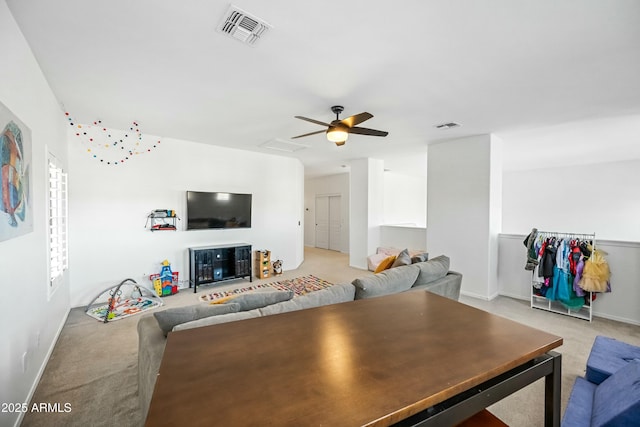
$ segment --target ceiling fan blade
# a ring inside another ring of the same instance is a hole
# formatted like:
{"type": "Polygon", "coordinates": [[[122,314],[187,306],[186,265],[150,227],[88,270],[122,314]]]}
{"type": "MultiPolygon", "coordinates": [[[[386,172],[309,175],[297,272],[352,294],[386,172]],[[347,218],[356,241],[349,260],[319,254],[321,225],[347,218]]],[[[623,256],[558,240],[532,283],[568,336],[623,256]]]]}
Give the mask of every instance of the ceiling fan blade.
{"type": "Polygon", "coordinates": [[[302,116],[293,116],[296,118],[310,122],[316,124],[323,126],[329,127],[331,125],[314,119],[307,118],[302,116]]]}
{"type": "Polygon", "coordinates": [[[373,117],[373,115],[367,112],[362,112],[362,113],[355,115],[349,117],[341,120],[342,123],[349,127],[352,127],[357,125],[373,117]]]}
{"type": "Polygon", "coordinates": [[[300,135],[292,137],[290,138],[293,139],[309,136],[321,133],[325,133],[327,131],[325,130],[319,130],[321,131],[317,131],[300,135]]]}
{"type": "Polygon", "coordinates": [[[365,135],[372,136],[377,136],[384,137],[388,135],[388,133],[389,132],[372,129],[359,127],[353,127],[349,129],[349,133],[365,135]]]}

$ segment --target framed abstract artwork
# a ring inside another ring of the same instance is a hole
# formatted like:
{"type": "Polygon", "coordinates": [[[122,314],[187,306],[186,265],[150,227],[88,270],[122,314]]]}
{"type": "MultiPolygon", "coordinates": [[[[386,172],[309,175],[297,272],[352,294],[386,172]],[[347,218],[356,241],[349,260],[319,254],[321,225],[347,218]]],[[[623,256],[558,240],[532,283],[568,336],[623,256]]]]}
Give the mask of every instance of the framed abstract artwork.
{"type": "Polygon", "coordinates": [[[0,102],[0,241],[8,240],[33,231],[33,215],[30,174],[32,155],[31,130],[10,111],[4,104],[0,102]]]}

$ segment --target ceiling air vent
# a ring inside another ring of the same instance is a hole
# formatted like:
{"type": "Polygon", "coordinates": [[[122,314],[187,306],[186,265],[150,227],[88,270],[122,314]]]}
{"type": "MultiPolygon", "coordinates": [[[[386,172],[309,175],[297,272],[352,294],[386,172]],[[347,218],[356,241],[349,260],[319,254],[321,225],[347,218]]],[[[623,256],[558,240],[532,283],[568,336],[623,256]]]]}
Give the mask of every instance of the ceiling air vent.
{"type": "Polygon", "coordinates": [[[231,4],[224,17],[221,25],[219,26],[218,31],[244,43],[250,45],[255,45],[261,38],[272,26],[265,21],[254,16],[231,4]]]}
{"type": "Polygon", "coordinates": [[[288,152],[295,152],[304,149],[308,148],[311,146],[298,142],[290,141],[277,138],[273,139],[265,142],[259,145],[262,147],[274,150],[288,152]]]}
{"type": "Polygon", "coordinates": [[[451,122],[447,123],[441,124],[434,126],[438,129],[449,129],[453,128],[458,127],[461,125],[459,124],[454,122],[451,122]]]}

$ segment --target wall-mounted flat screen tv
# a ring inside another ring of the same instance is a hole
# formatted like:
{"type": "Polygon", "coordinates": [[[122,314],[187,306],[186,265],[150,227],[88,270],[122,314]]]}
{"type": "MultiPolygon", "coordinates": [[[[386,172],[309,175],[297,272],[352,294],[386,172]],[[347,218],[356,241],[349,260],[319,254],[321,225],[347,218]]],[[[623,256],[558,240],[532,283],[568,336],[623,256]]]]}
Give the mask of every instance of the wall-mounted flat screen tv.
{"type": "Polygon", "coordinates": [[[207,192],[187,191],[187,230],[208,229],[251,228],[252,201],[252,194],[225,193],[223,192],[207,192]]]}

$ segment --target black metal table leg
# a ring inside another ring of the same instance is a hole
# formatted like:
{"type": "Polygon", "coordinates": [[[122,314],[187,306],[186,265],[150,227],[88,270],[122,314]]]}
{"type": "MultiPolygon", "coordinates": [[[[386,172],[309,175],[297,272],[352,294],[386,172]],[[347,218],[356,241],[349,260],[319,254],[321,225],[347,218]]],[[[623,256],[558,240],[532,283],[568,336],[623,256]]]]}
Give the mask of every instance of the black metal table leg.
{"type": "Polygon", "coordinates": [[[561,418],[561,378],[562,370],[561,366],[562,358],[561,354],[554,352],[547,353],[553,357],[553,369],[551,373],[545,376],[545,427],[559,427],[561,418]]]}

